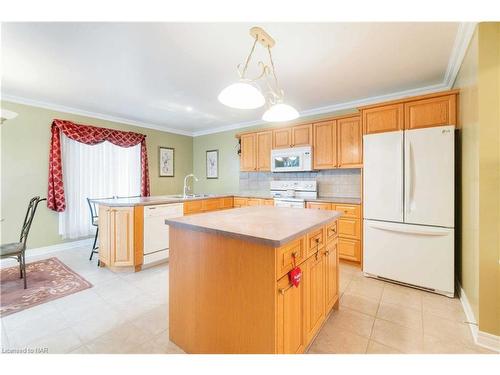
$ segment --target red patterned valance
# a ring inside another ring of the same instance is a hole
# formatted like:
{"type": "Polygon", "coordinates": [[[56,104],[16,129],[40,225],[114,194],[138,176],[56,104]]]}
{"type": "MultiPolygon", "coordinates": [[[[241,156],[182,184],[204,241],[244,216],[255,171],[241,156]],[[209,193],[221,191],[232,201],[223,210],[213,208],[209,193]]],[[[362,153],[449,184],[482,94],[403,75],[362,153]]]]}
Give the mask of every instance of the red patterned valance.
{"type": "Polygon", "coordinates": [[[51,141],[49,157],[49,175],[48,188],[47,207],[55,211],[60,212],[65,211],[65,201],[62,171],[60,131],[61,131],[68,137],[76,141],[90,145],[94,145],[106,141],[121,147],[131,147],[141,143],[141,196],[150,196],[146,139],[145,135],[137,133],[77,124],[68,121],[55,119],[51,126],[51,141]]]}

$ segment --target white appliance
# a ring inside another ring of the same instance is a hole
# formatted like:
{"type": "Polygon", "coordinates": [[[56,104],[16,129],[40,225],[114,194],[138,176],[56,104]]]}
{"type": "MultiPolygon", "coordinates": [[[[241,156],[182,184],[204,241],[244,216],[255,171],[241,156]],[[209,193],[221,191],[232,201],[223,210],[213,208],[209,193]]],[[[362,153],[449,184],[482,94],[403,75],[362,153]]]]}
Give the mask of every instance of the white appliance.
{"type": "Polygon", "coordinates": [[[169,226],[165,224],[165,219],[174,218],[183,216],[183,203],[176,203],[172,204],[144,206],[144,227],[143,231],[144,247],[144,265],[154,263],[168,259],[169,253],[169,226]]]}
{"type": "Polygon", "coordinates": [[[363,137],[364,169],[363,173],[364,209],[364,239],[363,270],[366,275],[383,278],[429,290],[452,297],[454,292],[454,125],[367,135],[363,137]]]}
{"type": "Polygon", "coordinates": [[[271,190],[271,194],[274,198],[274,207],[305,208],[305,199],[315,199],[317,196],[317,181],[271,181],[270,186],[271,190]]]}
{"type": "Polygon", "coordinates": [[[312,171],[312,150],[311,146],[306,146],[304,147],[299,147],[283,149],[275,149],[271,150],[271,172],[287,172],[312,171]]]}

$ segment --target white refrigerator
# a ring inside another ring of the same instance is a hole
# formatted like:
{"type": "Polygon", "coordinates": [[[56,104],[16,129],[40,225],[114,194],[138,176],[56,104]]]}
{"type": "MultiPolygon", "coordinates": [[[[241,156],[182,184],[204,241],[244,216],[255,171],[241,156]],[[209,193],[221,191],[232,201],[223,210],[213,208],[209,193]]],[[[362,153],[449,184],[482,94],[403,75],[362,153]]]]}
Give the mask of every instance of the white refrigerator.
{"type": "Polygon", "coordinates": [[[364,170],[363,174],[364,234],[363,270],[369,276],[374,276],[414,286],[453,297],[454,291],[454,126],[438,127],[365,135],[363,141],[364,170]]]}

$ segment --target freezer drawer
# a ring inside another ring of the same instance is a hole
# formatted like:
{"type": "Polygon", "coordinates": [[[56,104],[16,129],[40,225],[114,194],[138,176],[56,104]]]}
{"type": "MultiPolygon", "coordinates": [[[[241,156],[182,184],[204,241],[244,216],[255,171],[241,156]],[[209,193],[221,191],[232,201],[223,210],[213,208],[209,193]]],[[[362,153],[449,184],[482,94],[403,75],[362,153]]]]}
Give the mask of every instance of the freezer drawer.
{"type": "Polygon", "coordinates": [[[443,228],[366,220],[364,220],[364,244],[363,271],[366,273],[425,288],[432,289],[439,293],[450,296],[454,295],[454,230],[450,228],[443,228]]]}

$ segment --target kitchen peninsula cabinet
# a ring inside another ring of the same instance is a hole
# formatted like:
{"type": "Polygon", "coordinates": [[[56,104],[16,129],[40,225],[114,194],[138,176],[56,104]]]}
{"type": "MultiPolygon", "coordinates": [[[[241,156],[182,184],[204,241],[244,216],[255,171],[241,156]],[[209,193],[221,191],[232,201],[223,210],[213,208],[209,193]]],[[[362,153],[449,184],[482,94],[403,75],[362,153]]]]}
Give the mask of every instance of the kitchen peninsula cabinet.
{"type": "Polygon", "coordinates": [[[166,220],[171,229],[171,246],[169,280],[169,339],[188,353],[234,353],[283,354],[304,353],[310,344],[333,308],[338,308],[338,260],[336,226],[340,213],[332,211],[304,210],[299,221],[295,220],[295,208],[275,208],[260,206],[221,211],[166,220]],[[302,269],[302,279],[297,288],[290,283],[287,273],[294,267],[294,263],[302,269]],[[263,228],[261,222],[277,223],[263,228]]]}

